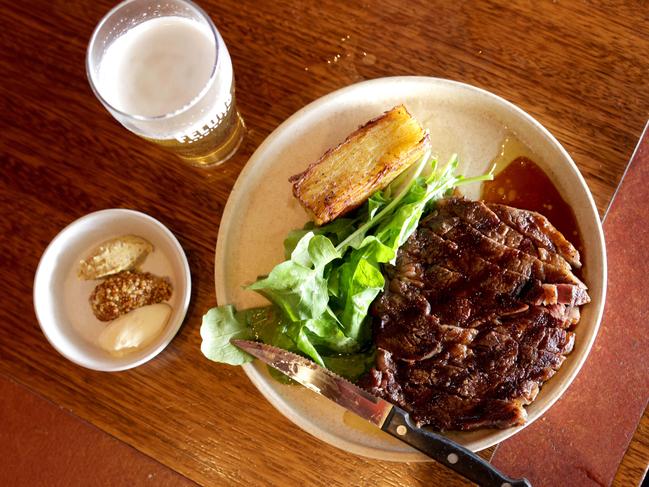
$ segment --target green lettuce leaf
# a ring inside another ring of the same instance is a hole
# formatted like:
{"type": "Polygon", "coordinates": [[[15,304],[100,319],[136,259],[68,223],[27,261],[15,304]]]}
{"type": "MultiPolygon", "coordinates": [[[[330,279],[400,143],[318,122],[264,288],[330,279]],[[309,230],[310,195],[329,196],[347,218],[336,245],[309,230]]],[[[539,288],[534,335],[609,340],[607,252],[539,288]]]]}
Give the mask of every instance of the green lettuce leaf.
{"type": "Polygon", "coordinates": [[[326,265],[333,260],[339,258],[340,254],[327,237],[309,232],[300,239],[292,253],[290,259],[276,266],[268,276],[252,284],[247,288],[258,292],[280,308],[288,319],[292,322],[297,322],[321,317],[328,305],[327,280],[324,275],[326,265]]]}
{"type": "Polygon", "coordinates": [[[203,317],[200,332],[202,340],[201,351],[208,359],[232,365],[239,365],[253,361],[253,357],[230,343],[230,339],[252,339],[252,331],[247,322],[246,317],[247,311],[237,313],[233,306],[228,305],[210,309],[203,317]]]}
{"type": "Polygon", "coordinates": [[[243,339],[261,341],[291,351],[297,351],[296,345],[289,337],[286,330],[286,325],[282,320],[282,316],[274,306],[268,306],[237,311],[233,305],[227,305],[211,308],[203,317],[200,332],[202,340],[201,351],[209,360],[236,365],[240,365],[251,361],[253,357],[231,344],[230,339],[243,339]]]}
{"type": "MultiPolygon", "coordinates": [[[[394,250],[384,245],[376,237],[368,236],[363,241],[358,249],[353,249],[343,263],[336,270],[335,277],[337,281],[334,286],[338,291],[337,297],[333,298],[334,307],[341,322],[346,335],[361,343],[369,339],[369,330],[364,330],[363,324],[366,320],[370,304],[383,288],[385,281],[380,268],[380,263],[387,262],[395,256],[394,250]]],[[[332,286],[330,278],[330,287],[332,286]]]]}
{"type": "Polygon", "coordinates": [[[316,348],[322,352],[328,354],[347,354],[357,351],[359,347],[357,341],[345,333],[339,320],[329,308],[327,312],[318,319],[307,320],[304,325],[306,335],[316,348]]]}
{"type": "Polygon", "coordinates": [[[302,229],[292,230],[287,236],[284,241],[285,258],[289,260],[291,255],[298,243],[309,231],[315,235],[322,235],[330,239],[333,245],[336,245],[354,231],[358,222],[363,219],[359,216],[352,218],[338,218],[328,224],[318,227],[311,221],[307,222],[302,229]]]}

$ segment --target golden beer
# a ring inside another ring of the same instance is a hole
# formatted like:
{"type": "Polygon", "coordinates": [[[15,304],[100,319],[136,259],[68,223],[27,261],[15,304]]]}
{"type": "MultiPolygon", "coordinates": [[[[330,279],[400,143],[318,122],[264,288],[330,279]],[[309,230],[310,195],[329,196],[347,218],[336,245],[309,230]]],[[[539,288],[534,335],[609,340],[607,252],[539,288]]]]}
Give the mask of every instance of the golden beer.
{"type": "Polygon", "coordinates": [[[88,76],[94,92],[110,113],[128,129],[176,154],[191,164],[204,167],[220,163],[232,156],[241,143],[246,128],[236,108],[234,92],[234,79],[231,60],[223,40],[208,16],[196,5],[185,0],[175,0],[162,3],[145,0],[135,0],[121,3],[107,14],[95,30],[88,49],[87,64],[88,76]]]}
{"type": "Polygon", "coordinates": [[[206,122],[201,126],[194,129],[191,133],[172,139],[146,139],[172,152],[193,165],[206,167],[214,165],[221,161],[225,161],[234,154],[239,147],[245,133],[245,123],[232,103],[225,113],[220,116],[216,116],[206,122]]]}

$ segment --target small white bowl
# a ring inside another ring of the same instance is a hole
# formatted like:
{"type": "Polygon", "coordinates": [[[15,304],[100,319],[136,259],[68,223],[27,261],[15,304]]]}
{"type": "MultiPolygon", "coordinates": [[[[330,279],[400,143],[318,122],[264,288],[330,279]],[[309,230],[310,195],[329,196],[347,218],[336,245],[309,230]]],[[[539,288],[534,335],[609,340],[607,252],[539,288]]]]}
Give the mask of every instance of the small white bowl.
{"type": "Polygon", "coordinates": [[[71,361],[86,368],[101,371],[120,371],[135,367],[150,360],[163,350],[173,338],[181,326],[189,304],[191,289],[190,270],[184,251],[175,237],[162,223],[147,215],[136,211],[124,209],[108,209],[89,214],[75,221],[62,230],[51,242],[41,258],[35,275],[33,296],[36,315],[43,333],[52,346],[62,355],[71,361]],[[97,338],[107,324],[96,319],[89,304],[89,297],[93,289],[101,281],[84,281],[77,277],[78,265],[95,247],[106,240],[128,234],[141,236],[153,244],[154,250],[146,259],[141,268],[158,276],[168,277],[173,287],[172,297],[168,303],[172,308],[172,313],[162,333],[149,345],[128,355],[119,357],[111,355],[97,345],[97,338]]]}

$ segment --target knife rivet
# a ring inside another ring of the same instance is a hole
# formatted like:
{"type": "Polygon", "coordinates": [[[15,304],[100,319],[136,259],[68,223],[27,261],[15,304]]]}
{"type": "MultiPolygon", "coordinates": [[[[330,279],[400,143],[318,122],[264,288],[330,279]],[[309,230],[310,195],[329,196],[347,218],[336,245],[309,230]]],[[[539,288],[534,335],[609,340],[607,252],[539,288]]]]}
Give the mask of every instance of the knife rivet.
{"type": "Polygon", "coordinates": [[[454,464],[458,462],[459,458],[457,454],[453,453],[450,453],[447,457],[447,459],[450,464],[454,464]]]}
{"type": "Polygon", "coordinates": [[[401,436],[405,435],[407,432],[407,428],[403,425],[398,425],[396,429],[397,434],[401,436]]]}

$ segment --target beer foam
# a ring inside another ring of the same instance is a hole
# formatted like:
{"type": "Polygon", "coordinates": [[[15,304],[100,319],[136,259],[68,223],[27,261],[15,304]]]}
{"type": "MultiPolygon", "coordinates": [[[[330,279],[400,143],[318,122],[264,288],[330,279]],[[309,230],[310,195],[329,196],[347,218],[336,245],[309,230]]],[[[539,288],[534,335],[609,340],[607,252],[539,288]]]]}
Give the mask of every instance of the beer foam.
{"type": "Polygon", "coordinates": [[[216,57],[216,43],[209,27],[191,19],[175,16],[168,16],[148,20],[128,30],[109,45],[102,59],[98,73],[98,89],[106,101],[115,108],[130,115],[153,117],[174,113],[187,105],[201,93],[210,78],[216,57]]]}

